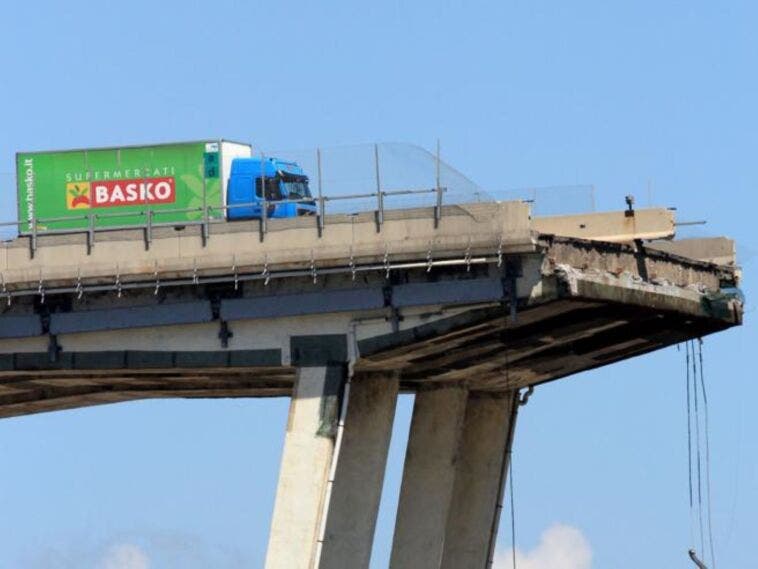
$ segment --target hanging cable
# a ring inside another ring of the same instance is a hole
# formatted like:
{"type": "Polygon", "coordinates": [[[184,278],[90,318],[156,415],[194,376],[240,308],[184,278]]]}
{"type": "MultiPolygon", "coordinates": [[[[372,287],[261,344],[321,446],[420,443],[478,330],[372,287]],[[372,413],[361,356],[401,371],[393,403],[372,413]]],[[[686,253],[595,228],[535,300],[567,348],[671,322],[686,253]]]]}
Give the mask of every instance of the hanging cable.
{"type": "Polygon", "coordinates": [[[693,395],[691,386],[690,359],[690,343],[688,340],[685,344],[685,365],[686,387],[687,429],[688,459],[688,477],[689,499],[689,523],[690,547],[694,549],[696,540],[695,537],[695,517],[694,494],[694,469],[693,458],[694,454],[692,430],[693,425],[692,400],[693,395]]]}
{"type": "Polygon", "coordinates": [[[690,540],[691,546],[688,552],[689,557],[699,569],[709,569],[697,554],[695,547],[695,525],[697,520],[700,539],[699,550],[702,556],[706,554],[705,528],[707,524],[708,546],[711,569],[715,569],[715,549],[713,539],[711,497],[710,464],[710,453],[708,403],[703,367],[702,339],[698,339],[697,350],[694,339],[685,342],[686,391],[687,401],[688,477],[690,516],[690,540]],[[704,452],[702,447],[703,441],[705,445],[704,452]],[[704,500],[706,511],[704,515],[704,500]]]}
{"type": "MultiPolygon", "coordinates": [[[[516,540],[515,517],[513,474],[513,464],[512,439],[511,441],[507,458],[509,462],[508,467],[508,472],[510,496],[511,533],[512,549],[512,569],[517,569],[516,558],[516,540]]],[[[522,397],[517,390],[513,403],[514,407],[513,416],[513,421],[517,415],[518,407],[522,406],[526,401],[522,402],[522,397]]],[[[505,354],[506,374],[506,380],[510,383],[509,372],[509,368],[507,354],[507,349],[505,354]]],[[[512,432],[516,425],[511,424],[512,432]]],[[[528,388],[533,390],[532,385],[528,388]]]]}
{"type": "Polygon", "coordinates": [[[700,337],[698,340],[698,354],[700,378],[700,385],[703,399],[704,419],[705,453],[706,489],[707,517],[708,537],[712,568],[716,569],[715,550],[713,537],[712,524],[711,489],[710,460],[709,425],[708,402],[703,369],[703,342],[700,337]]]}
{"type": "MultiPolygon", "coordinates": [[[[492,569],[495,559],[495,549],[501,515],[505,505],[506,495],[508,491],[507,480],[512,473],[511,467],[512,449],[516,423],[519,409],[522,403],[522,398],[518,387],[511,385],[510,380],[508,355],[507,348],[508,344],[506,340],[504,371],[505,384],[507,389],[512,389],[511,400],[510,420],[507,427],[506,440],[502,464],[501,464],[495,513],[490,530],[486,569],[492,569]]],[[[514,526],[512,521],[512,536],[514,535],[514,526]]],[[[512,509],[512,519],[513,521],[514,514],[512,509]]]]}
{"type": "MultiPolygon", "coordinates": [[[[515,507],[513,472],[513,456],[512,451],[509,454],[509,479],[510,501],[511,527],[512,553],[512,561],[513,569],[517,569],[516,542],[516,530],[515,507]]],[[[526,405],[534,392],[534,386],[530,385],[524,392],[518,394],[514,402],[516,408],[526,405]]]]}
{"type": "Polygon", "coordinates": [[[692,442],[692,429],[691,427],[692,421],[690,385],[690,362],[689,343],[685,343],[686,355],[685,361],[686,375],[686,399],[687,421],[687,434],[688,456],[688,473],[689,499],[690,515],[692,514],[693,504],[693,491],[692,442]]]}
{"type": "Polygon", "coordinates": [[[702,490],[702,475],[701,430],[701,423],[699,413],[699,399],[697,383],[697,364],[695,356],[695,348],[694,341],[690,341],[691,351],[692,371],[694,411],[695,415],[695,431],[696,459],[697,467],[696,471],[697,479],[697,492],[698,506],[697,510],[700,539],[700,551],[703,552],[705,548],[702,490]]]}
{"type": "Polygon", "coordinates": [[[512,552],[512,561],[513,569],[517,569],[516,552],[516,538],[515,515],[514,490],[513,475],[513,468],[512,455],[509,465],[509,478],[510,500],[511,528],[512,552]]]}

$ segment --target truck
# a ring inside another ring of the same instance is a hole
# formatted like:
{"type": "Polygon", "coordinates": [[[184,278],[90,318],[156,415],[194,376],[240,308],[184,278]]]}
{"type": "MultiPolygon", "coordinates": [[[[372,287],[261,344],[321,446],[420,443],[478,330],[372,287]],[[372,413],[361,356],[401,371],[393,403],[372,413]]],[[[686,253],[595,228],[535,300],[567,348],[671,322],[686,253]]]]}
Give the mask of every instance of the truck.
{"type": "Polygon", "coordinates": [[[16,169],[19,234],[94,228],[128,228],[148,223],[178,225],[195,222],[252,219],[265,217],[291,217],[316,214],[316,207],[309,189],[307,176],[298,164],[275,158],[254,156],[251,145],[219,139],[149,145],[34,152],[17,152],[16,169]]]}

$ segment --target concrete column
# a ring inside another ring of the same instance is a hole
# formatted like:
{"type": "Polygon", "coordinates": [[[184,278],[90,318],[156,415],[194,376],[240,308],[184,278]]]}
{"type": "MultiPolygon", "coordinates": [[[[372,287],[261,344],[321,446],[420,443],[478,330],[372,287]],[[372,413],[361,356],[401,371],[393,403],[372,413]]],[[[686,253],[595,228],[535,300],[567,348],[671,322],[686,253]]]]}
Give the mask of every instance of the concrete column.
{"type": "Polygon", "coordinates": [[[510,391],[500,394],[470,393],[467,403],[450,509],[448,514],[441,569],[485,569],[491,544],[495,538],[500,514],[499,502],[506,475],[509,457],[507,447],[515,416],[513,412],[516,401],[516,391],[510,391]]]}
{"type": "Polygon", "coordinates": [[[398,376],[385,374],[359,374],[352,379],[348,393],[347,411],[341,438],[325,521],[325,527],[319,569],[368,569],[385,472],[398,392],[398,376]]]}
{"type": "Polygon", "coordinates": [[[447,387],[431,390],[419,391],[416,395],[410,433],[406,455],[390,563],[390,569],[439,569],[442,558],[446,527],[455,478],[455,468],[468,391],[459,387],[447,387]]]}
{"type": "Polygon", "coordinates": [[[345,373],[344,366],[300,367],[291,401],[265,566],[266,569],[312,569],[315,560],[317,541],[328,477],[333,455],[336,424],[339,412],[339,402],[345,373]]]}

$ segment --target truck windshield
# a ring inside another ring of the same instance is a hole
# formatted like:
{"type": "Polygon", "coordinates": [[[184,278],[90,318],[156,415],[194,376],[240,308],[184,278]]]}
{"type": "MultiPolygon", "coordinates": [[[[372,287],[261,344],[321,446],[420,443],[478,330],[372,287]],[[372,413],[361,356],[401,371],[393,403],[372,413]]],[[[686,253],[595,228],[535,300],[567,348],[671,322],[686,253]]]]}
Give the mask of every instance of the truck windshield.
{"type": "Polygon", "coordinates": [[[282,176],[283,184],[286,190],[289,199],[299,199],[310,198],[311,194],[308,185],[308,178],[305,176],[285,175],[282,176]]]}
{"type": "MultiPolygon", "coordinates": [[[[282,199],[282,194],[279,185],[279,180],[274,177],[265,179],[266,200],[278,201],[282,199]]],[[[256,178],[256,194],[258,198],[262,198],[261,183],[261,178],[256,178]]]]}

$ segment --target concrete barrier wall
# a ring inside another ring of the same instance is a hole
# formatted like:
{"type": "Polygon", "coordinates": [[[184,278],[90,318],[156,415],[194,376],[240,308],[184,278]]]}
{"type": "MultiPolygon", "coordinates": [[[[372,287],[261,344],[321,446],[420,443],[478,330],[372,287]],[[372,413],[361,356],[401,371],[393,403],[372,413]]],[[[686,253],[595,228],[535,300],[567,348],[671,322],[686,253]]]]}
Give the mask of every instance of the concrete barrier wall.
{"type": "Polygon", "coordinates": [[[428,252],[438,257],[469,251],[473,254],[484,251],[493,254],[500,246],[505,253],[533,250],[528,205],[520,202],[509,202],[447,207],[439,228],[435,229],[433,217],[427,210],[388,211],[380,233],[371,215],[339,216],[328,220],[322,238],[318,237],[314,220],[310,218],[269,220],[270,231],[261,243],[256,223],[250,222],[230,223],[215,227],[205,248],[196,228],[189,228],[183,232],[164,230],[157,232],[148,251],[138,232],[130,231],[103,235],[104,239],[96,241],[90,256],[82,236],[41,237],[34,258],[30,258],[28,237],[5,244],[0,250],[0,271],[6,284],[70,282],[78,278],[110,282],[117,273],[123,280],[153,274],[157,269],[165,279],[197,271],[206,274],[215,272],[230,273],[234,265],[240,270],[253,268],[259,270],[267,263],[271,269],[303,268],[313,263],[323,266],[337,263],[345,266],[351,257],[358,263],[384,262],[385,254],[394,261],[426,257],[428,252]]]}

